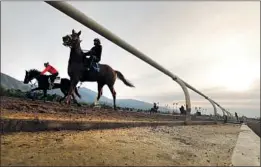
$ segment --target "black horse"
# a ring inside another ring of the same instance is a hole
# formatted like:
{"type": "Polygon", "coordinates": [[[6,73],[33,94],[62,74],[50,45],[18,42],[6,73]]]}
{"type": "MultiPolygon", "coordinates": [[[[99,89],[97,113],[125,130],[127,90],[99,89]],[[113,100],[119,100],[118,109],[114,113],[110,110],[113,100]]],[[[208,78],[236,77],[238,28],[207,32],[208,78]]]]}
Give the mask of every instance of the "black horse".
{"type": "MultiPolygon", "coordinates": [[[[46,100],[47,95],[47,91],[49,88],[49,80],[48,82],[49,76],[45,75],[41,75],[40,76],[41,72],[35,69],[30,69],[32,70],[27,71],[24,79],[24,84],[28,84],[31,80],[36,79],[38,83],[38,87],[31,90],[31,92],[35,91],[36,90],[43,90],[43,92],[44,94],[42,98],[44,98],[44,103],[46,100]]],[[[64,97],[60,99],[59,103],[60,102],[65,99],[68,94],[70,87],[70,80],[66,78],[62,78],[60,82],[61,83],[54,83],[54,85],[52,89],[55,89],[60,88],[61,91],[64,95],[64,97]]],[[[77,101],[75,98],[74,94],[72,94],[73,99],[74,103],[75,103],[79,106],[81,106],[77,101]]],[[[77,89],[75,86],[75,94],[80,98],[81,98],[80,94],[79,94],[77,89]]]]}
{"type": "Polygon", "coordinates": [[[157,113],[158,112],[159,106],[155,105],[157,104],[155,102],[154,105],[150,110],[150,114],[153,113],[157,113]]]}
{"type": "Polygon", "coordinates": [[[116,78],[118,78],[123,81],[124,84],[130,87],[134,87],[134,85],[130,83],[130,82],[126,80],[122,73],[113,69],[108,65],[104,64],[100,64],[100,70],[101,71],[97,72],[93,70],[87,70],[86,64],[90,64],[91,59],[86,59],[81,48],[80,43],[81,43],[80,36],[81,32],[80,30],[77,34],[74,30],[72,30],[72,34],[64,36],[62,39],[63,41],[63,45],[64,45],[71,48],[69,60],[68,65],[68,74],[70,77],[71,82],[71,86],[67,99],[67,103],[69,103],[70,99],[70,95],[73,93],[74,89],[79,81],[83,82],[87,81],[92,82],[97,82],[98,84],[98,95],[96,100],[95,103],[98,102],[102,94],[102,89],[104,85],[108,86],[111,92],[113,97],[114,108],[116,111],[116,93],[114,87],[114,83],[115,85],[116,78]]]}

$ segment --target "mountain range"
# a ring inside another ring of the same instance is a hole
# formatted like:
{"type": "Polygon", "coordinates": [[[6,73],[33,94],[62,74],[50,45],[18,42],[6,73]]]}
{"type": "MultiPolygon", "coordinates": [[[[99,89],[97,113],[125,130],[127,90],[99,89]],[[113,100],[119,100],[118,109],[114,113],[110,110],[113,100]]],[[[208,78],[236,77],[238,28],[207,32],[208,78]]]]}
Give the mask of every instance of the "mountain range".
{"type": "MultiPolygon", "coordinates": [[[[23,82],[16,79],[10,76],[3,73],[1,73],[1,86],[8,89],[19,89],[24,92],[25,92],[31,89],[30,85],[28,84],[24,84],[23,82]]],[[[147,110],[153,107],[153,104],[151,103],[146,102],[133,99],[118,99],[117,98],[116,105],[120,107],[125,107],[139,109],[147,110]]],[[[97,96],[97,92],[96,92],[84,87],[83,87],[78,90],[82,98],[81,99],[77,99],[78,101],[88,103],[93,103],[95,100],[97,96]]],[[[107,105],[111,105],[113,104],[113,100],[107,97],[103,96],[100,99],[100,103],[106,103],[107,105]]],[[[53,89],[55,90],[49,90],[48,93],[51,94],[57,94],[63,96],[62,92],[58,89],[53,89]]],[[[159,107],[159,110],[164,111],[169,110],[164,107],[159,107]]]]}

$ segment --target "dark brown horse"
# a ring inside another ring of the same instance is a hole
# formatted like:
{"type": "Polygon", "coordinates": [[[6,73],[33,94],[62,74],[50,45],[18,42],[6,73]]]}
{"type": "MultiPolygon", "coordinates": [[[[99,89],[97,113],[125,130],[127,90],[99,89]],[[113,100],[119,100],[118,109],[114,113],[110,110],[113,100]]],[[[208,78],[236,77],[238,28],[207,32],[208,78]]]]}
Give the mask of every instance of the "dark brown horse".
{"type": "Polygon", "coordinates": [[[79,81],[82,82],[97,82],[98,84],[98,95],[95,104],[98,102],[102,94],[102,89],[104,85],[108,86],[112,94],[113,98],[114,109],[116,110],[116,92],[114,88],[114,83],[115,85],[116,78],[118,78],[123,81],[124,84],[130,87],[134,87],[134,85],[127,80],[125,78],[121,72],[112,69],[109,65],[103,64],[99,64],[99,68],[100,68],[99,72],[97,72],[93,70],[87,70],[86,64],[90,64],[91,60],[86,58],[84,55],[80,45],[81,42],[80,37],[81,32],[80,30],[77,34],[74,30],[72,30],[72,34],[64,36],[62,39],[63,39],[63,45],[71,48],[67,71],[69,76],[70,76],[71,86],[69,93],[67,97],[67,104],[69,103],[71,98],[70,97],[79,81]]]}

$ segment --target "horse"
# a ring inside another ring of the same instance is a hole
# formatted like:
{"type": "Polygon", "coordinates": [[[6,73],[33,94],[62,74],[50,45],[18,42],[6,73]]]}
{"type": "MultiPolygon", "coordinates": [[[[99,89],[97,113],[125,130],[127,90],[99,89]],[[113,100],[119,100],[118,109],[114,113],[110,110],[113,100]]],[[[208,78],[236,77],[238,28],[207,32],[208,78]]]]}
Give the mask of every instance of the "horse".
{"type": "MultiPolygon", "coordinates": [[[[41,99],[44,98],[44,102],[46,102],[47,92],[47,91],[49,88],[49,80],[48,82],[49,76],[45,75],[41,75],[40,76],[41,72],[35,69],[32,69],[28,71],[26,69],[26,74],[24,80],[24,84],[28,84],[31,80],[36,79],[38,83],[38,87],[31,90],[30,92],[32,92],[38,90],[43,90],[43,94],[44,94],[41,98],[41,99]]],[[[70,86],[70,80],[66,78],[62,78],[60,83],[54,83],[54,86],[51,88],[54,89],[60,88],[61,91],[64,95],[64,97],[59,100],[59,104],[60,103],[65,99],[68,94],[70,86]]],[[[79,106],[81,106],[77,101],[75,98],[74,94],[72,94],[73,99],[74,103],[75,103],[79,106]]],[[[77,88],[75,88],[75,94],[80,98],[81,98],[80,94],[78,92],[77,88]]]]}
{"type": "Polygon", "coordinates": [[[153,113],[157,113],[158,112],[158,108],[160,107],[157,106],[155,107],[154,107],[150,109],[150,114],[153,113]]]}
{"type": "Polygon", "coordinates": [[[70,48],[70,54],[69,58],[67,71],[71,81],[71,86],[66,101],[67,99],[67,104],[68,104],[70,100],[70,96],[73,92],[73,88],[77,85],[79,81],[82,82],[97,82],[98,86],[98,94],[94,104],[97,104],[102,94],[102,89],[104,85],[107,85],[109,89],[111,92],[113,99],[113,104],[114,110],[117,110],[116,105],[116,92],[114,88],[114,83],[115,85],[116,78],[118,78],[126,85],[130,87],[134,87],[134,85],[124,77],[124,75],[119,71],[112,69],[109,65],[105,64],[99,64],[99,68],[100,68],[99,72],[92,70],[87,70],[87,68],[86,64],[90,64],[91,60],[90,57],[88,60],[84,55],[80,45],[81,42],[80,37],[81,32],[80,30],[77,34],[73,29],[71,34],[62,37],[63,45],[70,48]]]}

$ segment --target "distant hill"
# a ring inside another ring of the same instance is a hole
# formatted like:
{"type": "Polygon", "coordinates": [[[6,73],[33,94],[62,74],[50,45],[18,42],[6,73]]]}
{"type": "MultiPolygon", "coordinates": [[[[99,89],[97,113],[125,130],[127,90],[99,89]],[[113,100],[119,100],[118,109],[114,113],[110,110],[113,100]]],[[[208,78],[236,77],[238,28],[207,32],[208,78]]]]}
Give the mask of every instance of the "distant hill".
{"type": "Polygon", "coordinates": [[[23,91],[27,91],[30,90],[30,86],[26,84],[22,84],[24,83],[22,81],[18,81],[18,80],[5,74],[1,73],[1,86],[8,89],[19,89],[23,91]]]}
{"type": "MultiPolygon", "coordinates": [[[[16,79],[5,74],[1,73],[1,86],[8,89],[19,89],[23,91],[27,91],[30,90],[30,86],[25,84],[24,85],[22,81],[19,81],[16,79]]],[[[131,108],[142,109],[146,110],[152,108],[153,104],[137,100],[133,99],[117,99],[116,104],[120,107],[126,107],[131,108]]],[[[77,100],[81,101],[79,102],[85,102],[90,103],[94,102],[97,96],[97,92],[96,92],[84,87],[80,88],[79,87],[79,92],[82,98],[77,100]]],[[[100,99],[100,103],[105,103],[109,105],[111,105],[113,104],[113,100],[104,96],[103,95],[100,99]]],[[[50,94],[57,94],[63,96],[62,92],[58,89],[54,89],[56,90],[51,90],[47,92],[50,94]]],[[[161,107],[158,109],[166,111],[166,109],[167,108],[161,107]]]]}

